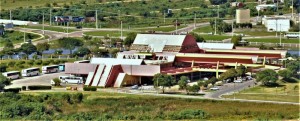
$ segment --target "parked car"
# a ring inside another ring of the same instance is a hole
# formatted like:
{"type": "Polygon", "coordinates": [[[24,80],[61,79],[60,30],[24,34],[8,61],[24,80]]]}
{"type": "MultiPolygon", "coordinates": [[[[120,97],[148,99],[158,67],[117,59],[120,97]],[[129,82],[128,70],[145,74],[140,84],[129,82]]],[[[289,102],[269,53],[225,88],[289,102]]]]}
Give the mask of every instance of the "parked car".
{"type": "Polygon", "coordinates": [[[219,90],[219,88],[217,87],[214,87],[210,88],[210,90],[219,90]]]}
{"type": "Polygon", "coordinates": [[[134,85],[130,88],[133,89],[138,89],[140,87],[138,85],[134,85]]]}
{"type": "Polygon", "coordinates": [[[234,80],[234,83],[242,83],[242,80],[240,79],[236,79],[238,80],[234,80]]]}
{"type": "Polygon", "coordinates": [[[250,76],[245,77],[249,80],[250,80],[254,79],[250,76]]]}

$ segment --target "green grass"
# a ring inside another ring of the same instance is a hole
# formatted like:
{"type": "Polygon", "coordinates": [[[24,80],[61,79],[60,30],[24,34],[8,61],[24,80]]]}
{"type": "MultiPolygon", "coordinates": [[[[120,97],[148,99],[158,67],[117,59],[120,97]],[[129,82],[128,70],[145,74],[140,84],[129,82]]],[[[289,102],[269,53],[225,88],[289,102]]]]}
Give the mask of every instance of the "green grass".
{"type": "MultiPolygon", "coordinates": [[[[200,120],[202,118],[192,118],[189,116],[200,116],[196,114],[191,114],[189,115],[182,112],[200,110],[205,112],[206,116],[202,120],[274,120],[294,120],[299,118],[299,105],[275,104],[265,103],[245,102],[225,101],[221,101],[202,99],[189,99],[177,98],[135,95],[114,93],[96,92],[83,92],[83,99],[82,103],[74,102],[74,96],[77,92],[68,91],[70,92],[54,92],[50,93],[40,92],[25,92],[21,93],[24,97],[29,96],[33,99],[41,99],[38,97],[47,97],[48,101],[39,102],[46,106],[46,110],[52,109],[52,111],[56,116],[50,114],[46,114],[53,120],[64,120],[68,119],[74,120],[75,117],[80,120],[86,120],[90,119],[97,120],[119,120],[124,120],[125,116],[129,120],[200,120]],[[68,103],[66,99],[66,95],[70,95],[72,103],[68,103]],[[48,100],[55,100],[55,103],[50,103],[48,100]],[[56,111],[57,107],[61,111],[56,111]],[[62,106],[56,106],[58,105],[64,105],[62,106]]],[[[11,102],[4,106],[12,105],[16,103],[11,102]]],[[[23,100],[24,106],[29,102],[23,100]]],[[[14,102],[19,100],[10,100],[14,102]]],[[[31,103],[35,103],[33,100],[31,103]]],[[[25,116],[21,118],[27,117],[25,116]]],[[[47,98],[40,98],[45,99],[47,98]]]]}
{"type": "MultiPolygon", "coordinates": [[[[236,98],[241,99],[260,100],[278,101],[289,102],[299,102],[299,89],[294,89],[294,88],[297,84],[299,87],[299,79],[298,82],[294,83],[287,83],[279,82],[280,86],[276,87],[272,87],[258,86],[248,89],[242,91],[236,94],[235,95],[236,98]],[[286,89],[283,88],[286,87],[286,89]]],[[[227,98],[234,98],[234,95],[225,95],[222,97],[227,98]]]]}
{"type": "Polygon", "coordinates": [[[199,35],[201,36],[206,40],[213,40],[220,41],[226,39],[231,38],[231,36],[217,35],[199,35]]]}
{"type": "Polygon", "coordinates": [[[212,30],[211,26],[205,26],[203,27],[198,28],[194,30],[193,31],[193,32],[202,33],[207,33],[214,32],[214,30],[212,30]]]}
{"type": "MultiPolygon", "coordinates": [[[[278,38],[262,38],[258,39],[254,38],[256,39],[247,39],[247,41],[252,42],[258,42],[273,43],[280,43],[280,39],[278,38]]],[[[290,39],[282,38],[281,42],[284,43],[295,43],[299,44],[300,43],[299,39],[290,39]]]]}
{"type": "MultiPolygon", "coordinates": [[[[175,31],[176,29],[176,27],[175,26],[163,27],[164,26],[157,28],[158,27],[154,28],[147,28],[135,29],[137,30],[145,32],[150,31],[155,31],[160,32],[158,31],[167,32],[175,31]]],[[[180,26],[178,26],[177,29],[180,29],[185,27],[187,26],[182,25],[180,26]]]]}
{"type": "Polygon", "coordinates": [[[247,35],[250,36],[275,36],[276,34],[276,32],[272,32],[262,31],[252,31],[248,29],[244,29],[242,30],[235,30],[234,33],[239,34],[243,34],[247,36],[247,35]]]}
{"type": "MultiPolygon", "coordinates": [[[[119,31],[89,31],[91,32],[87,32],[83,33],[86,35],[95,36],[108,36],[109,34],[109,37],[120,37],[121,36],[121,32],[119,31]]],[[[125,36],[130,32],[127,31],[123,31],[123,36],[125,36]]]]}
{"type": "MultiPolygon", "coordinates": [[[[16,31],[7,31],[6,33],[5,31],[5,35],[4,37],[0,37],[0,47],[3,47],[4,45],[5,39],[8,39],[12,41],[14,45],[15,44],[16,44],[24,42],[24,32],[16,31]]],[[[26,40],[30,39],[29,36],[31,36],[31,40],[36,39],[40,37],[41,37],[41,36],[37,34],[28,33],[27,32],[25,36],[26,38],[25,37],[26,40]]]]}
{"type": "MultiPolygon", "coordinates": [[[[63,28],[64,27],[59,27],[45,26],[44,29],[47,30],[51,31],[62,32],[67,33],[67,29],[63,28]]],[[[26,28],[37,29],[43,30],[43,27],[41,26],[25,26],[26,28]]],[[[69,27],[68,32],[69,33],[76,31],[78,31],[74,29],[70,29],[69,27]]]]}

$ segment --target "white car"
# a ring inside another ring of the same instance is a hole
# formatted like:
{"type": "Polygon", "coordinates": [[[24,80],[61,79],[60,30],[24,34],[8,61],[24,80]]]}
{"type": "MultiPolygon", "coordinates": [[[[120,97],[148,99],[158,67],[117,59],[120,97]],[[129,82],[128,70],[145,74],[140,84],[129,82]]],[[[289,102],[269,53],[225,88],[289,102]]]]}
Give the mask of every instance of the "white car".
{"type": "Polygon", "coordinates": [[[210,88],[210,90],[219,90],[219,88],[217,87],[214,87],[210,88]]]}
{"type": "Polygon", "coordinates": [[[234,80],[234,83],[242,83],[242,80],[240,79],[236,79],[238,80],[234,80]]]}

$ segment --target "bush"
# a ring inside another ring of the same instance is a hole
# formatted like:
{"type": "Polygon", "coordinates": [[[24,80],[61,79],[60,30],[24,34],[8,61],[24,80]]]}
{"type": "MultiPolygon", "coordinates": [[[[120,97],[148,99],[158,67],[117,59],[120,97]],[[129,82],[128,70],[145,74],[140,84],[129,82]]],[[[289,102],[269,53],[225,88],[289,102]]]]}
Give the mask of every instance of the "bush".
{"type": "Polygon", "coordinates": [[[41,60],[36,60],[35,63],[37,65],[41,65],[43,61],[41,60]]]}
{"type": "Polygon", "coordinates": [[[56,86],[60,86],[61,80],[58,78],[54,78],[53,80],[55,84],[53,85],[56,86]]]}
{"type": "Polygon", "coordinates": [[[65,63],[69,61],[64,59],[59,61],[61,62],[59,63],[65,63]]]}
{"type": "Polygon", "coordinates": [[[55,60],[51,59],[50,58],[49,63],[54,63],[54,61],[55,60]]]}
{"type": "Polygon", "coordinates": [[[16,63],[15,61],[9,61],[8,64],[9,67],[14,67],[16,63]]]}
{"type": "Polygon", "coordinates": [[[52,86],[38,85],[34,85],[32,86],[28,86],[28,89],[31,90],[51,90],[52,86]]]}
{"type": "Polygon", "coordinates": [[[19,91],[22,89],[20,88],[11,88],[7,89],[4,89],[4,92],[8,92],[19,93],[19,91]]]}
{"type": "Polygon", "coordinates": [[[34,60],[30,60],[28,61],[27,62],[28,65],[33,65],[35,61],[34,60]]]}
{"type": "Polygon", "coordinates": [[[55,60],[54,59],[53,64],[60,64],[61,61],[59,60],[55,60]]]}
{"type": "Polygon", "coordinates": [[[7,68],[6,64],[0,64],[0,72],[6,72],[6,68],[7,68]]]}
{"type": "Polygon", "coordinates": [[[96,91],[98,89],[95,87],[90,86],[86,86],[82,89],[85,91],[96,91]]]}
{"type": "Polygon", "coordinates": [[[42,65],[49,65],[50,63],[50,61],[44,61],[43,60],[42,65]]]}
{"type": "Polygon", "coordinates": [[[25,91],[26,90],[26,86],[22,86],[22,90],[25,91]]]}
{"type": "Polygon", "coordinates": [[[18,61],[16,64],[20,65],[25,64],[25,61],[18,61]]]}

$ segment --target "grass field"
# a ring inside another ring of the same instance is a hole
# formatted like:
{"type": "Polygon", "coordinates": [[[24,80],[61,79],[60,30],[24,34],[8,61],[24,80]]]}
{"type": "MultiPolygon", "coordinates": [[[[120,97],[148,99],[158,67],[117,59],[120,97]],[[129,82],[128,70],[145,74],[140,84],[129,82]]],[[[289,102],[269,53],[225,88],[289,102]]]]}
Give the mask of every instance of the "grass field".
{"type": "Polygon", "coordinates": [[[47,95],[47,99],[55,101],[55,103],[49,103],[49,101],[45,101],[48,108],[55,107],[52,111],[57,116],[48,117],[54,120],[60,119],[65,120],[75,120],[74,117],[78,120],[120,120],[293,120],[297,119],[299,114],[298,112],[299,106],[289,105],[245,102],[223,101],[200,99],[191,99],[173,98],[150,96],[144,96],[125,94],[98,92],[83,92],[83,100],[80,104],[73,101],[73,95],[78,92],[71,92],[66,93],[56,92],[51,93],[39,92],[25,92],[20,93],[27,97],[29,94],[31,98],[44,97],[47,95]],[[71,97],[69,104],[67,100],[61,100],[66,98],[66,97],[71,97]],[[197,113],[194,111],[199,111],[200,110],[205,113],[197,113]],[[59,112],[54,111],[59,109],[59,112]],[[55,105],[62,105],[58,107],[55,105]],[[72,95],[68,96],[66,94],[72,95]]]}
{"type": "MultiPolygon", "coordinates": [[[[252,42],[258,42],[273,43],[280,43],[280,39],[278,38],[262,38],[258,39],[254,38],[256,39],[247,39],[247,41],[252,42]]],[[[300,43],[299,39],[290,39],[282,38],[281,42],[284,43],[295,43],[299,44],[300,43]]]]}
{"type": "MultiPolygon", "coordinates": [[[[109,34],[109,37],[120,37],[121,36],[121,32],[119,31],[90,31],[92,32],[87,32],[83,33],[86,35],[95,36],[108,36],[109,34]]],[[[127,31],[123,31],[123,35],[124,37],[130,32],[127,31]]]]}
{"type": "MultiPolygon", "coordinates": [[[[51,31],[62,32],[67,33],[67,29],[63,28],[64,27],[59,27],[45,26],[44,29],[47,30],[51,31]]],[[[41,26],[26,26],[24,27],[34,29],[38,29],[42,30],[44,28],[41,26]]],[[[69,33],[70,33],[78,30],[74,29],[70,29],[69,27],[68,32],[69,33]]]]}
{"type": "MultiPolygon", "coordinates": [[[[24,33],[19,31],[9,31],[11,32],[6,32],[5,35],[5,37],[0,37],[0,47],[3,47],[4,45],[5,38],[6,39],[8,39],[12,41],[14,45],[15,44],[24,42],[24,33]]],[[[40,37],[41,37],[41,36],[37,34],[27,33],[26,33],[25,37],[27,38],[25,38],[26,40],[30,39],[29,36],[30,38],[31,36],[31,40],[36,39],[40,37]]]]}
{"type": "MultiPolygon", "coordinates": [[[[175,31],[176,29],[176,27],[174,26],[169,26],[171,27],[166,27],[152,28],[148,28],[136,29],[136,30],[144,32],[151,31],[155,31],[160,32],[158,31],[166,32],[175,31]]],[[[178,29],[180,29],[185,27],[187,26],[181,25],[183,26],[178,26],[177,30],[178,29]]]]}
{"type": "Polygon", "coordinates": [[[193,31],[193,32],[202,33],[207,33],[214,32],[214,30],[212,30],[211,26],[204,26],[206,27],[201,27],[194,30],[193,31]]]}
{"type": "Polygon", "coordinates": [[[231,36],[217,35],[206,35],[202,34],[199,36],[201,36],[206,40],[214,40],[221,41],[222,40],[231,38],[231,36]]]}
{"type": "MultiPolygon", "coordinates": [[[[295,83],[287,83],[279,82],[280,86],[276,87],[272,87],[258,86],[248,89],[242,91],[236,94],[235,93],[235,98],[242,99],[261,100],[279,101],[288,102],[299,102],[299,80],[295,83]],[[298,86],[298,88],[295,88],[295,86],[298,86]],[[284,89],[285,88],[287,89],[284,89]]],[[[234,95],[225,95],[222,97],[227,98],[234,98],[234,95]]]]}
{"type": "Polygon", "coordinates": [[[268,32],[265,30],[259,30],[245,29],[238,29],[233,31],[235,32],[233,33],[239,34],[243,34],[247,36],[247,35],[252,36],[276,36],[276,32],[268,32]]]}

